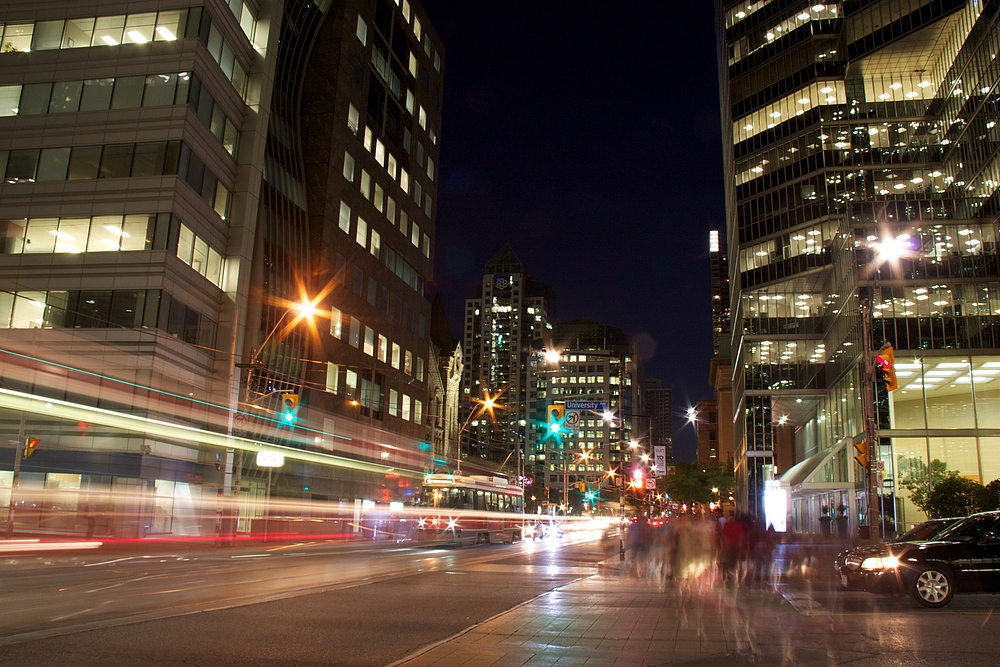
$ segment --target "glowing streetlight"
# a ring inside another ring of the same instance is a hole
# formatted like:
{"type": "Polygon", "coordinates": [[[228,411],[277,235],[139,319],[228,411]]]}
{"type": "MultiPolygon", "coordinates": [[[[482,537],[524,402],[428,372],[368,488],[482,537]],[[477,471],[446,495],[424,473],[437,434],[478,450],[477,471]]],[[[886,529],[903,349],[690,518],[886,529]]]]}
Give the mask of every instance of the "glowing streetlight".
{"type": "Polygon", "coordinates": [[[697,415],[695,407],[688,407],[686,414],[688,421],[694,423],[697,419],[697,415]]]}
{"type": "Polygon", "coordinates": [[[544,354],[544,359],[547,363],[552,364],[558,363],[561,359],[561,355],[559,351],[552,349],[548,349],[544,354]]]}

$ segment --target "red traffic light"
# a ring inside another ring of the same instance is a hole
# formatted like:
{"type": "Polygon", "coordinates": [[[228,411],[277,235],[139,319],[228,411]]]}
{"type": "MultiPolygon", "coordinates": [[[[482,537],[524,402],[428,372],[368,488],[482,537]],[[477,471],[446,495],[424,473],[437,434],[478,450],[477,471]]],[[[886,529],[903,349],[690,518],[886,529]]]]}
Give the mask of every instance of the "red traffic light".
{"type": "Polygon", "coordinates": [[[34,454],[37,447],[40,442],[39,438],[30,437],[25,440],[24,458],[29,458],[34,454]]]}

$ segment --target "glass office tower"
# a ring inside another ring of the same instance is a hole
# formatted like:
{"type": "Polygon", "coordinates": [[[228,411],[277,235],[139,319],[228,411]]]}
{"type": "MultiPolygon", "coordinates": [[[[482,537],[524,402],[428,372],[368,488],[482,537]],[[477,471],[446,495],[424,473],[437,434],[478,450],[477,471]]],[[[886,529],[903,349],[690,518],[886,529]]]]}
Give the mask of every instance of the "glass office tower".
{"type": "Polygon", "coordinates": [[[813,531],[822,508],[843,505],[852,529],[864,523],[869,500],[862,468],[854,461],[852,441],[863,435],[869,414],[877,421],[878,441],[872,449],[882,510],[900,526],[924,518],[909,500],[908,486],[931,483],[927,467],[940,467],[985,483],[1000,476],[1000,443],[995,406],[1000,398],[1000,267],[997,252],[1000,164],[997,154],[1000,32],[996,21],[1000,2],[977,0],[852,0],[829,2],[717,2],[725,160],[729,260],[732,294],[736,463],[744,510],[761,512],[765,486],[787,490],[793,529],[813,531]],[[890,394],[879,386],[872,401],[863,400],[865,341],[873,352],[888,342],[895,346],[900,388],[890,394]]]}
{"type": "Polygon", "coordinates": [[[269,474],[250,455],[262,442],[285,451],[287,464],[274,472],[272,495],[360,504],[363,499],[405,501],[418,488],[428,460],[426,405],[430,305],[423,287],[432,277],[444,48],[418,3],[406,0],[139,0],[101,4],[6,2],[0,8],[0,506],[7,507],[18,445],[28,435],[41,440],[37,453],[21,462],[21,485],[57,493],[72,508],[76,490],[98,496],[109,509],[136,518],[117,534],[210,532],[191,510],[198,501],[238,494],[242,518],[259,516],[269,474]],[[137,507],[110,508],[120,490],[133,493],[137,507]],[[317,312],[303,317],[297,305],[308,300],[317,312]]]}

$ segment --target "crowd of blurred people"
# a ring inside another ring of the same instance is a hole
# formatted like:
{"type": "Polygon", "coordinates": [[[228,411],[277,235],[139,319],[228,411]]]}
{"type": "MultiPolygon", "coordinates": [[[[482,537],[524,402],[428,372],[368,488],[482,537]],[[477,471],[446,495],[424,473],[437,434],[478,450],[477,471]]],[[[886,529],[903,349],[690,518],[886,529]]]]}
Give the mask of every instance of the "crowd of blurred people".
{"type": "Polygon", "coordinates": [[[776,581],[776,564],[774,558],[778,537],[772,526],[765,528],[759,519],[746,515],[728,518],[710,516],[680,515],[664,521],[651,522],[644,517],[639,517],[628,526],[626,532],[626,545],[629,555],[628,561],[632,575],[653,579],[662,589],[672,582],[683,588],[713,586],[720,581],[734,586],[771,585],[776,581]]]}

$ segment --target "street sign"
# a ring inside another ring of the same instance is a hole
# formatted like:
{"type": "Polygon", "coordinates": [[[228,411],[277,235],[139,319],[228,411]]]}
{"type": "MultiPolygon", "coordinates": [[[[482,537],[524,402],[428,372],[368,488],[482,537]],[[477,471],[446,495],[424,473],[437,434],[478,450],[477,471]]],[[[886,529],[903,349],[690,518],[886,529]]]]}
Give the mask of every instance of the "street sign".
{"type": "Polygon", "coordinates": [[[580,413],[576,411],[572,411],[567,414],[565,421],[565,424],[569,426],[575,426],[579,423],[580,419],[580,413]]]}
{"type": "Polygon", "coordinates": [[[284,455],[282,452],[268,451],[258,451],[256,458],[256,463],[258,467],[282,467],[284,463],[284,455]]]}
{"type": "Polygon", "coordinates": [[[645,481],[645,488],[648,490],[655,490],[657,481],[656,478],[647,478],[645,481]]]}
{"type": "Polygon", "coordinates": [[[666,474],[666,446],[662,445],[654,445],[654,471],[658,476],[662,476],[666,474]]]}
{"type": "Polygon", "coordinates": [[[608,411],[608,401],[584,400],[567,400],[564,404],[565,410],[586,411],[608,411]]]}

